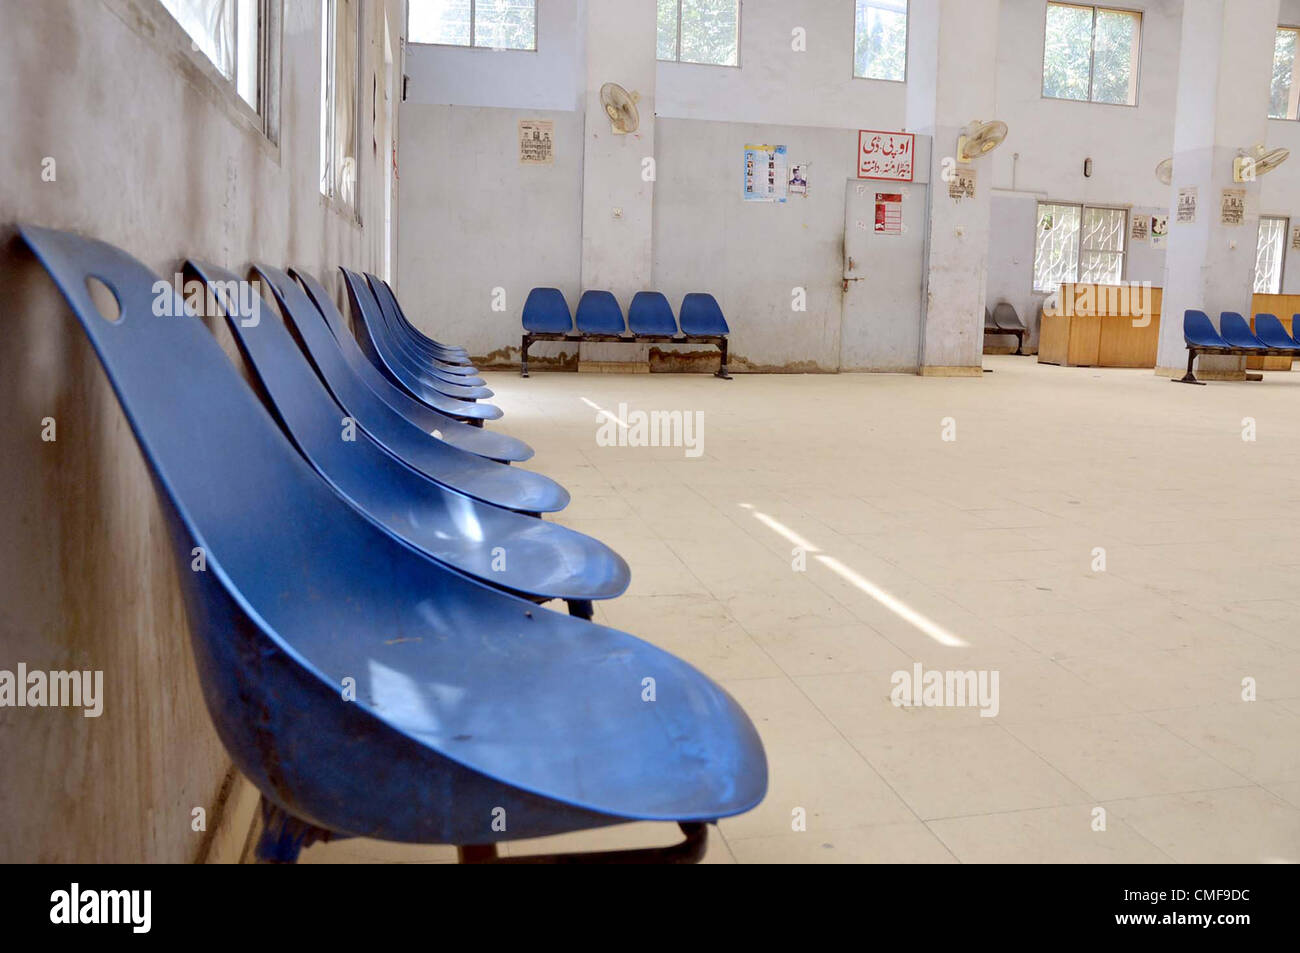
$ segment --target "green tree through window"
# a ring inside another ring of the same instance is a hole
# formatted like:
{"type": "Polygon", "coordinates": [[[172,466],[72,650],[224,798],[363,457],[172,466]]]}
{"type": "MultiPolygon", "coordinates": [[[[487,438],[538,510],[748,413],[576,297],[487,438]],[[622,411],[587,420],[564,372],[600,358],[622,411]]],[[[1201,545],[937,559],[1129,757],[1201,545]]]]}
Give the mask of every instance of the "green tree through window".
{"type": "Polygon", "coordinates": [[[907,0],[856,0],[854,77],[903,82],[906,76],[908,8],[907,0]]]}
{"type": "Polygon", "coordinates": [[[1044,97],[1114,104],[1135,105],[1140,49],[1141,14],[1130,11],[1052,2],[1047,4],[1042,89],[1044,97]]]}
{"type": "Polygon", "coordinates": [[[736,66],[739,62],[739,0],[658,0],[657,57],[662,60],[708,65],[736,66]]]}

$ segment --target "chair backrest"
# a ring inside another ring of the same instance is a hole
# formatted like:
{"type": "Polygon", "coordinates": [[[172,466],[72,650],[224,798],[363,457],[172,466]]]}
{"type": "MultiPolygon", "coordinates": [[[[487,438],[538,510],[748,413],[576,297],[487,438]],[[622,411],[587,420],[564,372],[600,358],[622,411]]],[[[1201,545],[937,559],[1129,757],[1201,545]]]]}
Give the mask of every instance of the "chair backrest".
{"type": "Polygon", "coordinates": [[[688,336],[716,336],[729,334],[729,328],[718,303],[712,294],[704,293],[689,293],[684,297],[679,313],[679,321],[682,332],[688,336]]]}
{"type": "Polygon", "coordinates": [[[623,313],[616,298],[611,292],[599,290],[590,290],[583,293],[580,299],[576,314],[576,323],[579,332],[583,334],[622,335],[626,330],[623,313]]]}
{"type": "Polygon", "coordinates": [[[1236,347],[1263,347],[1262,343],[1254,334],[1245,318],[1238,312],[1225,311],[1220,314],[1220,336],[1231,346],[1236,347]]]}
{"type": "Polygon", "coordinates": [[[1184,316],[1184,336],[1186,344],[1194,346],[1227,348],[1227,344],[1220,335],[1207,314],[1203,311],[1195,309],[1187,309],[1184,316]]]}
{"type": "Polygon", "coordinates": [[[997,326],[1002,329],[1013,330],[1025,330],[1025,327],[1013,305],[1004,301],[996,305],[993,312],[993,318],[997,326]]]}
{"type": "Polygon", "coordinates": [[[573,330],[573,319],[562,292],[555,288],[538,287],[531,290],[525,302],[522,315],[522,323],[525,330],[534,333],[548,333],[571,334],[573,330]]]}
{"type": "Polygon", "coordinates": [[[635,294],[628,310],[628,327],[635,335],[676,336],[678,332],[677,325],[667,298],[662,293],[642,291],[635,294]]]}
{"type": "Polygon", "coordinates": [[[997,326],[987,305],[984,310],[984,328],[987,330],[996,330],[997,326]]]}
{"type": "Polygon", "coordinates": [[[1260,313],[1255,316],[1255,335],[1270,348],[1281,349],[1294,349],[1296,346],[1294,341],[1276,316],[1268,313],[1260,313]]]}

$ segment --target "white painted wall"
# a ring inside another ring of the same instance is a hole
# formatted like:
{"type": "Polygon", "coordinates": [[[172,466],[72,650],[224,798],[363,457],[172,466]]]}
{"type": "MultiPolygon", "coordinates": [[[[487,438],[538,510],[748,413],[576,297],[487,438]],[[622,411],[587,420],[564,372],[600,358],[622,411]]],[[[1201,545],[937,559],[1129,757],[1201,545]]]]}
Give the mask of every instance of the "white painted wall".
{"type": "MultiPolygon", "coordinates": [[[[715,195],[702,175],[675,170],[675,157],[710,158],[730,123],[749,127],[752,136],[793,146],[797,127],[811,127],[818,143],[824,131],[904,127],[907,90],[934,82],[916,63],[910,64],[908,85],[851,78],[853,0],[743,0],[739,68],[657,63],[655,85],[656,128],[671,128],[670,141],[655,143],[660,165],[654,210],[654,281],[675,284],[677,267],[696,281],[702,263],[735,240],[718,224],[717,211],[731,201],[732,174],[718,175],[715,195]],[[808,52],[791,50],[791,30],[806,29],[808,52]],[[686,197],[709,213],[692,214],[686,197]],[[693,125],[666,127],[666,122],[694,121],[693,125]]],[[[1154,165],[1172,153],[1183,0],[1132,0],[1121,5],[1144,12],[1138,103],[1133,107],[1043,99],[1041,77],[1046,0],[1000,0],[993,114],[1011,127],[1006,143],[980,163],[981,184],[993,188],[986,301],[1012,300],[1028,325],[1035,325],[1040,297],[1032,292],[1032,203],[1022,197],[1129,207],[1135,215],[1167,207],[1170,195],[1154,176],[1154,165]],[[1084,158],[1093,158],[1093,176],[1083,177],[1084,158]]],[[[413,46],[407,53],[411,102],[501,106],[515,118],[573,110],[582,129],[580,100],[586,61],[583,7],[592,0],[541,0],[538,54],[512,54],[413,46]]],[[[745,347],[760,366],[827,366],[827,340],[791,335],[786,317],[763,306],[735,333],[753,335],[745,347]]],[[[1267,144],[1295,149],[1296,158],[1260,181],[1259,212],[1288,215],[1300,226],[1300,121],[1269,121],[1267,144]]],[[[484,277],[470,258],[492,261],[490,235],[464,237],[461,245],[448,248],[447,276],[438,279],[454,311],[480,296],[484,277]]],[[[449,188],[438,211],[464,221],[469,199],[497,187],[504,210],[479,211],[481,218],[511,217],[508,204],[515,201],[508,155],[501,162],[479,158],[480,168],[464,167],[463,179],[482,184],[459,197],[449,188]]],[[[581,166],[576,191],[566,176],[548,211],[556,241],[573,241],[572,222],[581,220],[581,166]]],[[[416,179],[443,174],[438,162],[427,164],[409,139],[403,146],[403,214],[411,220],[424,214],[408,188],[416,179]]],[[[1127,279],[1163,281],[1164,253],[1148,245],[1130,247],[1127,279]]],[[[513,300],[508,330],[485,341],[491,321],[465,327],[466,339],[487,354],[515,340],[518,325],[513,300]]],[[[735,287],[762,286],[761,256],[740,255],[728,261],[735,287]]],[[[512,145],[491,128],[470,130],[464,149],[480,157],[512,145]]],[[[801,238],[783,234],[807,263],[826,257],[816,246],[827,236],[801,238]]],[[[1300,292],[1300,251],[1289,251],[1283,289],[1300,292]]],[[[539,271],[531,262],[517,261],[507,277],[513,287],[539,271]]],[[[1300,0],[1282,0],[1279,21],[1300,24],[1300,0]]],[[[433,278],[415,276],[408,267],[400,281],[419,281],[422,292],[433,278]]],[[[574,260],[547,247],[546,262],[574,260]]],[[[574,280],[556,263],[554,284],[574,280]]],[[[813,166],[816,185],[827,182],[825,171],[813,166]]],[[[837,169],[843,160],[833,155],[822,161],[837,169]]],[[[928,29],[913,13],[913,32],[928,29]]],[[[417,238],[430,229],[416,225],[417,238]]],[[[516,225],[531,235],[532,224],[516,225]]]]}

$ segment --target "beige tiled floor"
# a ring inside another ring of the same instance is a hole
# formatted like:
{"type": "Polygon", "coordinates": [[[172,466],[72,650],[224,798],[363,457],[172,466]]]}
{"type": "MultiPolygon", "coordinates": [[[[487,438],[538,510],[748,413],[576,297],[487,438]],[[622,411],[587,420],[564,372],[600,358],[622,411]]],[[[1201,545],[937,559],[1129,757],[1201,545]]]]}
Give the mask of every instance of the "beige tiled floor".
{"type": "MultiPolygon", "coordinates": [[[[1177,387],[1147,371],[1068,369],[1036,365],[1031,358],[987,357],[983,380],[881,376],[746,376],[728,383],[702,376],[488,375],[506,417],[496,428],[526,439],[539,453],[529,465],[568,486],[574,501],[557,520],[602,539],[624,554],[634,573],[627,595],[598,607],[598,619],[676,652],[725,685],[750,713],[767,746],[771,779],[766,802],[712,831],[710,862],[1089,862],[1300,861],[1300,374],[1269,373],[1264,382],[1177,387]],[[997,670],[1000,713],[985,719],[973,708],[895,708],[889,676],[916,661],[928,669],[997,670]],[[600,448],[595,413],[580,397],[607,409],[703,411],[705,454],[692,460],[679,448],[600,448]],[[793,569],[795,539],[807,547],[805,572],[793,569]],[[1257,441],[1241,440],[1244,417],[1256,419],[1257,441]],[[946,416],[956,421],[956,441],[939,439],[946,416]],[[1092,571],[1096,547],[1105,549],[1106,571],[1092,571]],[[1257,701],[1243,701],[1243,680],[1254,680],[1257,701]],[[791,829],[801,807],[807,830],[791,829]]],[[[514,851],[606,848],[672,842],[673,827],[643,823],[509,847],[514,851]]],[[[446,861],[455,851],[358,841],[312,847],[304,859],[446,861]]]]}

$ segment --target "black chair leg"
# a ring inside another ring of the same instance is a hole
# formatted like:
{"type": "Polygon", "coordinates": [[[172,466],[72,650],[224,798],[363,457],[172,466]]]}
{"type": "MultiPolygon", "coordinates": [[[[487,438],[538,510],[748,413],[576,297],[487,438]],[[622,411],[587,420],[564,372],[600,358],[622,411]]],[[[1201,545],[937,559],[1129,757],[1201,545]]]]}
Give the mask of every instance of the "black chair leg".
{"type": "Polygon", "coordinates": [[[1194,376],[1193,367],[1194,360],[1197,352],[1190,348],[1188,348],[1188,356],[1187,371],[1184,377],[1177,379],[1173,379],[1173,382],[1199,385],[1205,387],[1205,382],[1198,381],[1194,376]]]}
{"type": "Polygon", "coordinates": [[[525,333],[522,338],[521,353],[521,377],[525,378],[529,378],[528,365],[528,351],[531,344],[531,336],[525,333]]]}
{"type": "Polygon", "coordinates": [[[715,374],[716,377],[728,380],[733,379],[727,370],[728,358],[728,340],[724,338],[719,342],[720,354],[720,365],[719,369],[715,374]]]}
{"type": "Polygon", "coordinates": [[[566,599],[570,615],[588,620],[594,619],[594,606],[592,600],[586,599],[566,599]]]}

